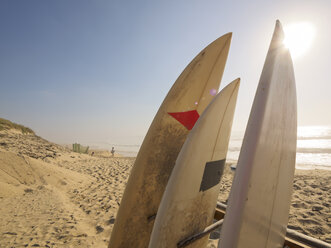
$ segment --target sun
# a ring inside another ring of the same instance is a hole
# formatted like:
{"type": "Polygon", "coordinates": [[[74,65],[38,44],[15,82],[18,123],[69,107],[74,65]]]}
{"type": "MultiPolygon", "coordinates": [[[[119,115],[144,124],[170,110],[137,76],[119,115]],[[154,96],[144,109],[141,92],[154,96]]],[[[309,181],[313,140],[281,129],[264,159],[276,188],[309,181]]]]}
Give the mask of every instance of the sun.
{"type": "Polygon", "coordinates": [[[285,46],[289,49],[291,54],[293,58],[296,58],[302,56],[310,47],[314,39],[315,35],[315,29],[313,25],[311,23],[307,22],[302,22],[298,23],[293,23],[288,25],[284,27],[284,31],[285,35],[284,42],[285,46]]]}

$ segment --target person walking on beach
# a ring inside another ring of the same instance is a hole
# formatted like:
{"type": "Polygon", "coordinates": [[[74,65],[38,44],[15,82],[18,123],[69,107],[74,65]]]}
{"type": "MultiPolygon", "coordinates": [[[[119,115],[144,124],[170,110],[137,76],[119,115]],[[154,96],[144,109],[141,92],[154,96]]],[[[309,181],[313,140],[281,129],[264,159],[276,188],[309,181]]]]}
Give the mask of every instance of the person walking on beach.
{"type": "Polygon", "coordinates": [[[112,157],[114,157],[114,153],[115,153],[114,147],[113,146],[111,151],[112,157]]]}

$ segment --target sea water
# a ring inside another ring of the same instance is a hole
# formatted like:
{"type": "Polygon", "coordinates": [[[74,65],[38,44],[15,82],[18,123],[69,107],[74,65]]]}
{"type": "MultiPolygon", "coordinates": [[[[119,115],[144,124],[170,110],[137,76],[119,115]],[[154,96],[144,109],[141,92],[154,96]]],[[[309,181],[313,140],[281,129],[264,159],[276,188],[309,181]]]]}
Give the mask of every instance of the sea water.
{"type": "MultiPolygon", "coordinates": [[[[303,126],[299,127],[298,126],[297,141],[296,168],[299,169],[320,169],[331,170],[331,127],[325,126],[303,126]]],[[[233,131],[230,139],[229,148],[227,156],[227,161],[237,161],[239,156],[240,151],[243,139],[244,133],[243,131],[233,131]]]]}
{"type": "MultiPolygon", "coordinates": [[[[331,170],[331,127],[321,126],[301,126],[303,127],[298,127],[297,140],[296,168],[301,169],[320,169],[331,170]]],[[[232,131],[227,156],[227,161],[235,163],[238,159],[244,135],[244,131],[232,131]]],[[[135,157],[140,149],[140,144],[142,143],[143,137],[142,136],[139,140],[135,141],[135,144],[126,145],[129,143],[121,144],[117,143],[108,145],[110,150],[112,146],[115,146],[115,150],[119,153],[124,156],[135,157]]]]}

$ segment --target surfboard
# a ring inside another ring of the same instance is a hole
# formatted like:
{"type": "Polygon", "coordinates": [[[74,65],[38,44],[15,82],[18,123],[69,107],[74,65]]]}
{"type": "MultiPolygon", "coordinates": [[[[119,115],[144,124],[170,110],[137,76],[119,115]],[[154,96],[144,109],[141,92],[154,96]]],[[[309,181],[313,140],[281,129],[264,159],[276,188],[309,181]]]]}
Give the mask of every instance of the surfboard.
{"type": "Polygon", "coordinates": [[[289,212],[295,167],[297,130],[297,113],[296,90],[293,66],[290,53],[283,43],[284,36],[281,23],[277,20],[274,32],[256,93],[246,130],[228,202],[228,206],[222,227],[220,240],[218,246],[220,248],[234,247],[238,248],[273,247],[283,247],[289,212]]]}
{"type": "Polygon", "coordinates": [[[216,94],[222,77],[231,41],[232,34],[228,33],[211,43],[197,55],[181,74],[172,87],[161,105],[147,133],[140,149],[129,177],[112,232],[109,244],[110,248],[124,247],[133,247],[137,248],[142,247],[147,247],[148,245],[156,214],[165,188],[179,152],[188,134],[201,114],[216,94]]]}
{"type": "MultiPolygon", "coordinates": [[[[220,187],[221,177],[225,163],[233,117],[238,91],[240,78],[231,83],[220,92],[210,104],[201,116],[190,133],[179,154],[174,168],[170,178],[160,205],[153,229],[149,246],[151,248],[176,248],[178,242],[191,235],[199,232],[212,223],[220,187]]],[[[188,247],[206,247],[208,240],[208,235],[192,244],[188,247]]]]}

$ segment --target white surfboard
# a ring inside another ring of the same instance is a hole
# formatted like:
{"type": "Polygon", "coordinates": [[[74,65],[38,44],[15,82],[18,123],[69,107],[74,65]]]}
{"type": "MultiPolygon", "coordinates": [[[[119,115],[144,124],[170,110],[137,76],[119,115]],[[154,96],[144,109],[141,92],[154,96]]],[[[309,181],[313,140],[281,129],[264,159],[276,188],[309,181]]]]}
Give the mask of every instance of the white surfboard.
{"type": "Polygon", "coordinates": [[[214,97],[218,89],[223,73],[229,49],[232,34],[229,33],[214,41],[198,54],[182,73],[176,81],[160,107],[151,125],[138,154],[124,193],[112,232],[109,247],[114,248],[141,247],[146,248],[148,245],[156,214],[165,188],[179,152],[189,132],[193,127],[199,116],[214,97]]]}
{"type": "MultiPolygon", "coordinates": [[[[239,78],[222,90],[210,104],[204,112],[189,135],[178,157],[161,202],[155,222],[149,246],[151,248],[176,248],[178,242],[205,229],[208,225],[212,224],[218,195],[220,188],[220,181],[225,163],[233,117],[235,108],[239,85],[239,78]]],[[[206,247],[208,240],[208,235],[192,244],[188,247],[206,247]]]]}
{"type": "Polygon", "coordinates": [[[295,166],[297,130],[297,110],[295,81],[292,61],[288,49],[284,47],[283,40],[284,36],[281,24],[277,21],[275,29],[261,76],[245,134],[229,199],[218,248],[267,248],[283,247],[289,212],[295,166]]]}

